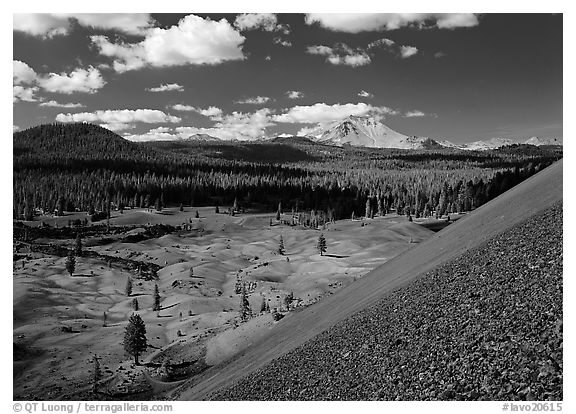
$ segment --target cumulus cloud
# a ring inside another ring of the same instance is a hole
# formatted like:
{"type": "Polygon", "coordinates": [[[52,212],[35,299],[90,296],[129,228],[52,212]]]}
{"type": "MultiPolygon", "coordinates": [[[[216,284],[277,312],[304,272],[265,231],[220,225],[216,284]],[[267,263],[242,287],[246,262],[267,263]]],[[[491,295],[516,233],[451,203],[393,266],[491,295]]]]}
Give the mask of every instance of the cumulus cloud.
{"type": "Polygon", "coordinates": [[[276,30],[277,22],[277,18],[275,14],[269,13],[248,13],[244,14],[241,14],[236,17],[234,24],[235,27],[241,31],[258,30],[258,29],[272,32],[276,30]]]}
{"type": "Polygon", "coordinates": [[[37,78],[36,72],[29,66],[25,63],[14,59],[13,64],[13,102],[24,101],[31,102],[35,102],[39,99],[35,95],[39,89],[37,86],[33,86],[37,78]]]}
{"type": "Polygon", "coordinates": [[[13,132],[15,132],[21,129],[19,126],[15,125],[13,125],[13,132]]]}
{"type": "Polygon", "coordinates": [[[161,84],[160,86],[151,88],[147,88],[146,90],[152,92],[157,92],[178,91],[184,91],[184,87],[183,86],[176,83],[171,83],[173,84],[161,84]]]}
{"type": "Polygon", "coordinates": [[[334,31],[353,33],[372,31],[394,30],[407,26],[422,28],[436,27],[442,29],[453,29],[463,27],[472,27],[478,25],[479,21],[477,15],[470,13],[406,13],[402,14],[382,13],[377,14],[363,13],[314,13],[306,15],[305,20],[307,24],[318,24],[322,27],[334,31]]]}
{"type": "Polygon", "coordinates": [[[292,91],[287,91],[286,94],[287,95],[289,99],[299,99],[303,97],[304,95],[304,93],[300,91],[290,90],[292,91]]]}
{"type": "Polygon", "coordinates": [[[328,46],[320,45],[309,46],[306,51],[309,54],[326,56],[326,61],[334,65],[343,65],[355,67],[367,65],[371,62],[370,56],[363,50],[359,48],[353,49],[344,43],[335,45],[333,48],[328,46]]]}
{"type": "Polygon", "coordinates": [[[383,38],[372,42],[367,45],[369,49],[377,47],[390,47],[394,45],[396,43],[392,40],[387,38],[383,38]]]}
{"type": "Polygon", "coordinates": [[[211,106],[205,109],[200,108],[188,105],[181,104],[177,104],[172,106],[172,110],[173,109],[177,111],[188,112],[195,112],[210,118],[214,120],[220,119],[223,113],[222,109],[214,106],[211,106]]]}
{"type": "Polygon", "coordinates": [[[23,101],[30,102],[35,102],[39,100],[35,95],[38,91],[39,87],[27,87],[19,85],[13,85],[13,102],[23,101]]]}
{"type": "Polygon", "coordinates": [[[39,13],[22,13],[13,15],[13,26],[14,30],[34,36],[46,38],[68,34],[72,26],[72,21],[76,21],[79,25],[98,29],[119,31],[125,33],[135,35],[141,34],[153,25],[153,20],[149,14],[127,13],[100,13],[88,14],[82,13],[78,14],[64,13],[59,14],[39,13]]]}
{"type": "Polygon", "coordinates": [[[14,101],[22,100],[31,102],[41,100],[34,95],[41,89],[54,93],[70,94],[74,92],[94,93],[99,89],[103,87],[106,83],[103,79],[99,70],[93,67],[86,69],[77,68],[70,73],[60,73],[38,74],[29,66],[25,63],[14,59],[13,64],[13,91],[14,101]]]}
{"type": "Polygon", "coordinates": [[[404,116],[408,118],[415,117],[423,117],[427,115],[423,112],[419,110],[413,110],[411,111],[406,112],[404,116]]]}
{"type": "Polygon", "coordinates": [[[125,138],[135,141],[164,140],[184,139],[197,134],[205,134],[225,140],[254,140],[264,136],[266,128],[273,125],[270,118],[271,111],[267,107],[251,113],[234,112],[231,114],[223,115],[220,120],[211,127],[203,127],[183,126],[170,129],[165,128],[161,129],[153,129],[144,134],[139,134],[125,135],[125,138]]]}
{"type": "Polygon", "coordinates": [[[378,117],[382,117],[386,115],[394,115],[398,112],[385,106],[376,107],[365,103],[360,102],[355,104],[350,103],[329,105],[324,103],[317,103],[313,105],[305,106],[294,106],[282,114],[273,116],[272,119],[277,122],[288,123],[324,123],[339,120],[351,115],[356,116],[365,116],[369,115],[378,117]]]}
{"type": "Polygon", "coordinates": [[[237,104],[252,104],[257,105],[266,103],[271,100],[271,98],[264,96],[258,96],[256,97],[247,98],[245,99],[236,101],[237,104]]]}
{"type": "Polygon", "coordinates": [[[357,95],[361,97],[369,98],[373,98],[374,96],[373,94],[364,90],[361,90],[357,95]]]}
{"type": "Polygon", "coordinates": [[[291,47],[292,45],[292,43],[288,40],[283,39],[280,37],[276,37],[273,39],[273,43],[276,44],[280,45],[284,47],[291,47]]]}
{"type": "Polygon", "coordinates": [[[86,106],[80,103],[60,103],[54,100],[49,100],[51,101],[44,102],[39,104],[39,106],[47,107],[68,108],[79,108],[84,107],[86,106]]]}
{"type": "Polygon", "coordinates": [[[64,73],[48,73],[50,74],[40,76],[37,81],[39,86],[43,89],[49,92],[67,94],[71,94],[75,92],[94,93],[99,89],[101,89],[106,83],[103,79],[99,70],[93,67],[89,67],[88,69],[77,68],[69,74],[64,73]]]}
{"type": "Polygon", "coordinates": [[[118,72],[123,72],[140,69],[146,67],[164,67],[188,65],[213,65],[232,60],[243,60],[242,45],[245,39],[239,32],[234,29],[226,19],[215,21],[188,14],[175,25],[167,29],[155,28],[147,30],[144,40],[138,43],[113,43],[105,36],[99,35],[91,36],[92,43],[98,50],[100,54],[113,58],[113,68],[118,72]]]}
{"type": "Polygon", "coordinates": [[[400,54],[402,58],[408,58],[418,53],[418,49],[416,47],[410,46],[401,46],[400,49],[400,54]]]}
{"type": "Polygon", "coordinates": [[[237,16],[234,22],[234,27],[241,31],[260,30],[271,32],[280,32],[286,35],[290,34],[290,27],[287,25],[278,23],[276,14],[268,13],[245,13],[237,16]]]}
{"type": "Polygon", "coordinates": [[[413,46],[409,46],[399,45],[391,39],[383,38],[372,42],[368,46],[368,50],[373,50],[377,48],[381,48],[402,58],[408,58],[417,54],[419,50],[413,46]]]}
{"type": "Polygon", "coordinates": [[[36,81],[37,75],[35,71],[29,66],[25,63],[17,60],[13,60],[13,84],[17,85],[24,84],[32,84],[36,81]]]}
{"type": "Polygon", "coordinates": [[[98,110],[94,112],[70,113],[65,114],[61,113],[56,116],[56,121],[65,123],[76,122],[83,122],[98,123],[111,130],[118,131],[133,128],[135,123],[179,123],[181,118],[167,114],[158,110],[144,109],[126,110],[98,110]]]}
{"type": "Polygon", "coordinates": [[[441,58],[447,56],[447,54],[443,52],[437,52],[435,53],[434,54],[434,58],[441,58]]]}

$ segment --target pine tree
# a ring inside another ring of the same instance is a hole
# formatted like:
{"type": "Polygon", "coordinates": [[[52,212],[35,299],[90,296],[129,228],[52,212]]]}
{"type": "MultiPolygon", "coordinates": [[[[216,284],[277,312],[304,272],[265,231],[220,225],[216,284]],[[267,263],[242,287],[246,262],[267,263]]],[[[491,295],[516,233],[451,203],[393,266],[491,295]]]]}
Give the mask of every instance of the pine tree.
{"type": "Polygon", "coordinates": [[[107,314],[104,310],[103,315],[103,326],[106,327],[107,325],[107,314]]]}
{"type": "Polygon", "coordinates": [[[161,298],[159,293],[159,289],[157,284],[155,284],[154,292],[153,297],[153,311],[160,311],[160,300],[161,298]]]}
{"type": "Polygon", "coordinates": [[[200,218],[199,212],[196,210],[195,214],[195,218],[200,218]]]}
{"type": "Polygon", "coordinates": [[[132,285],[132,280],[130,276],[129,275],[125,286],[125,295],[129,297],[132,293],[133,283],[132,285]]]}
{"type": "Polygon", "coordinates": [[[72,276],[75,270],[75,265],[76,263],[74,253],[72,250],[70,250],[67,257],[65,264],[66,269],[70,275],[71,276],[72,276]]]}
{"type": "Polygon", "coordinates": [[[100,367],[99,359],[96,354],[93,357],[93,367],[94,365],[93,377],[92,390],[94,394],[98,394],[98,388],[99,382],[101,379],[102,375],[100,367]]]}
{"type": "Polygon", "coordinates": [[[320,234],[316,247],[319,252],[321,256],[325,253],[327,248],[326,245],[326,241],[324,236],[322,235],[324,234],[320,234]]]}
{"type": "Polygon", "coordinates": [[[132,302],[133,309],[134,311],[138,311],[139,309],[139,303],[137,298],[134,298],[132,302]]]}
{"type": "Polygon", "coordinates": [[[280,255],[284,255],[285,253],[285,251],[283,239],[282,235],[280,235],[279,245],[278,248],[278,252],[280,255]]]}
{"type": "Polygon", "coordinates": [[[128,324],[125,330],[123,345],[126,352],[134,357],[135,364],[139,366],[138,356],[147,349],[147,345],[146,330],[144,322],[138,314],[132,314],[129,319],[128,324]]]}
{"type": "Polygon", "coordinates": [[[183,205],[181,202],[179,209],[180,212],[183,212],[184,211],[183,206],[183,205]]]}
{"type": "Polygon", "coordinates": [[[77,233],[75,248],[75,252],[76,256],[82,256],[82,242],[80,233],[77,233]]]}
{"type": "Polygon", "coordinates": [[[262,313],[266,311],[266,300],[263,296],[262,298],[262,301],[260,309],[261,314],[262,313]]]}
{"type": "Polygon", "coordinates": [[[367,198],[365,212],[365,218],[371,218],[372,216],[372,209],[371,202],[370,198],[367,198]]]}
{"type": "Polygon", "coordinates": [[[252,316],[252,312],[251,310],[245,285],[243,284],[241,293],[240,314],[242,321],[247,321],[252,316]]]}
{"type": "Polygon", "coordinates": [[[219,208],[219,207],[217,204],[215,207],[215,213],[218,214],[220,213],[219,208]]]}

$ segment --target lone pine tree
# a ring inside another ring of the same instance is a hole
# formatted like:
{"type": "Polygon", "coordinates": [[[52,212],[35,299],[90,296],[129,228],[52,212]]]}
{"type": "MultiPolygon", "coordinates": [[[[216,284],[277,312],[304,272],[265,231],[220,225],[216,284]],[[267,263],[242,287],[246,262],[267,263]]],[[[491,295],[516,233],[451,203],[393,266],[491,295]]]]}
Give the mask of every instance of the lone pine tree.
{"type": "Polygon", "coordinates": [[[153,311],[160,311],[160,300],[161,298],[159,293],[159,289],[157,284],[155,284],[154,292],[153,297],[153,311]]]}
{"type": "Polygon", "coordinates": [[[125,295],[129,297],[132,293],[133,283],[132,285],[132,280],[130,276],[129,275],[125,286],[125,295]]]}
{"type": "Polygon", "coordinates": [[[75,265],[76,263],[74,254],[72,250],[70,250],[67,257],[65,264],[66,269],[70,275],[71,277],[74,272],[75,270],[75,265]]]}
{"type": "Polygon", "coordinates": [[[320,233],[316,247],[321,256],[326,252],[326,240],[322,233],[321,235],[320,233]]]}
{"type": "Polygon", "coordinates": [[[76,256],[82,256],[82,242],[80,233],[77,233],[76,241],[75,246],[75,252],[76,256]]]}
{"type": "Polygon", "coordinates": [[[137,298],[134,298],[132,301],[133,310],[136,311],[140,310],[139,309],[139,303],[137,298]]]}
{"type": "Polygon", "coordinates": [[[146,328],[144,322],[138,314],[132,314],[129,319],[128,324],[126,327],[123,343],[124,349],[127,353],[133,356],[136,365],[140,365],[138,359],[142,352],[144,352],[147,348],[146,328]]]}
{"type": "Polygon", "coordinates": [[[99,382],[101,379],[102,375],[100,367],[99,359],[96,354],[93,357],[93,364],[94,368],[92,382],[92,390],[94,394],[98,394],[98,388],[99,382]]]}
{"type": "Polygon", "coordinates": [[[284,255],[285,253],[285,251],[283,239],[282,235],[280,235],[279,245],[278,248],[278,252],[280,255],[284,255]]]}
{"type": "Polygon", "coordinates": [[[241,297],[240,310],[240,314],[242,321],[247,321],[252,316],[252,312],[251,310],[245,285],[242,286],[241,297]]]}

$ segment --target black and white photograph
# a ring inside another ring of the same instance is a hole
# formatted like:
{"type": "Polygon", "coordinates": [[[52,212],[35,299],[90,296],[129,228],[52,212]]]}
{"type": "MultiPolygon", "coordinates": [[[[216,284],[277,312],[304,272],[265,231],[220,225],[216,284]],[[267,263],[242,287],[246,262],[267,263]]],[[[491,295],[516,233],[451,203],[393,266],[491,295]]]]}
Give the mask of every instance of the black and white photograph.
{"type": "Polygon", "coordinates": [[[12,406],[14,412],[77,412],[104,411],[120,402],[138,404],[134,411],[173,409],[167,404],[185,401],[380,401],[373,409],[382,412],[393,402],[461,402],[459,413],[479,402],[499,402],[487,411],[570,412],[564,402],[563,160],[564,26],[572,23],[563,13],[542,12],[390,13],[383,4],[373,12],[276,12],[272,2],[260,13],[233,2],[213,13],[197,12],[194,2],[181,3],[176,12],[37,12],[12,12],[13,129],[12,152],[4,161],[12,176],[12,406]],[[41,410],[31,402],[54,402],[41,410]]]}

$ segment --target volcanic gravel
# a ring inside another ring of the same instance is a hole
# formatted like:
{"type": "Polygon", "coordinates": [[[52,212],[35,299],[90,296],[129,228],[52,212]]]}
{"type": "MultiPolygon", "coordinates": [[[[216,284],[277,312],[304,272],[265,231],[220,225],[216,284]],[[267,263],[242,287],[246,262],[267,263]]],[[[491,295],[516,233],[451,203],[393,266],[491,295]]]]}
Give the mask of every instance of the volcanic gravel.
{"type": "Polygon", "coordinates": [[[538,213],[453,260],[442,265],[409,285],[394,291],[371,306],[349,317],[306,343],[240,380],[230,387],[211,394],[206,398],[216,400],[549,400],[563,400],[562,275],[562,203],[538,213]]]}

